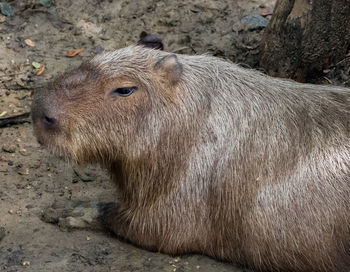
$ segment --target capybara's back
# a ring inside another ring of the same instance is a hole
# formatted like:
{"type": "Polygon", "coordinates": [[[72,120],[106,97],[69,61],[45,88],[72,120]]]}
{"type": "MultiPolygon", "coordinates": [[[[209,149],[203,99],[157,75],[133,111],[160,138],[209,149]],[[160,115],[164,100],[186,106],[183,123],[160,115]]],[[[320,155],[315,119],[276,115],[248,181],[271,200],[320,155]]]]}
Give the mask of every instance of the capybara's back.
{"type": "Polygon", "coordinates": [[[36,95],[33,105],[33,120],[38,140],[52,150],[68,155],[77,162],[99,163],[109,169],[118,188],[120,202],[105,214],[109,227],[119,235],[143,247],[172,254],[195,252],[246,265],[259,271],[350,271],[350,221],[350,93],[348,89],[304,84],[272,78],[212,57],[179,55],[133,46],[108,53],[103,53],[57,79],[49,89],[36,95]]]}

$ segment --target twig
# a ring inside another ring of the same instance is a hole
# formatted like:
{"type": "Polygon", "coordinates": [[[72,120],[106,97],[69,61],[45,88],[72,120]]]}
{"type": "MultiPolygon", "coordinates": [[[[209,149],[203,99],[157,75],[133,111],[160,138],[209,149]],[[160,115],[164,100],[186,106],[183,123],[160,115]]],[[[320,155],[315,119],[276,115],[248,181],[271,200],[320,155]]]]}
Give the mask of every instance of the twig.
{"type": "Polygon", "coordinates": [[[21,114],[9,117],[4,118],[0,118],[0,127],[4,127],[10,125],[14,125],[26,123],[30,123],[31,122],[29,118],[30,114],[30,112],[26,112],[21,114]]]}
{"type": "Polygon", "coordinates": [[[22,74],[29,73],[26,71],[22,71],[24,72],[11,73],[7,74],[5,73],[1,75],[0,74],[0,78],[3,77],[9,76],[13,76],[22,74]]]}
{"type": "Polygon", "coordinates": [[[348,59],[349,59],[350,55],[349,54],[345,56],[345,58],[338,62],[333,66],[332,67],[338,66],[340,64],[348,59]]]}
{"type": "Polygon", "coordinates": [[[325,76],[323,78],[329,82],[327,83],[333,84],[333,83],[330,79],[325,76]]]}
{"type": "Polygon", "coordinates": [[[174,53],[187,49],[192,49],[190,47],[186,46],[182,47],[176,49],[171,52],[174,53]]]}
{"type": "Polygon", "coordinates": [[[5,85],[5,88],[9,90],[15,90],[13,91],[22,90],[34,90],[40,88],[44,87],[42,86],[44,85],[32,86],[28,86],[12,85],[5,85]]]}

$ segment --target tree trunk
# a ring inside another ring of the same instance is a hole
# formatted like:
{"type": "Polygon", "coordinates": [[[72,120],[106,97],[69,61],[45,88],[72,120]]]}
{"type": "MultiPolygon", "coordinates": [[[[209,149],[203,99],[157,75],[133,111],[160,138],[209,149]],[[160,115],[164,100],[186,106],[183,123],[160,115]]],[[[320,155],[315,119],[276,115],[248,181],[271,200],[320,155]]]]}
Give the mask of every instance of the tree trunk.
{"type": "Polygon", "coordinates": [[[273,15],[269,24],[264,34],[261,45],[262,53],[260,64],[268,73],[273,76],[292,78],[305,83],[310,77],[315,77],[319,73],[343,59],[350,50],[350,0],[277,0],[273,15]]]}

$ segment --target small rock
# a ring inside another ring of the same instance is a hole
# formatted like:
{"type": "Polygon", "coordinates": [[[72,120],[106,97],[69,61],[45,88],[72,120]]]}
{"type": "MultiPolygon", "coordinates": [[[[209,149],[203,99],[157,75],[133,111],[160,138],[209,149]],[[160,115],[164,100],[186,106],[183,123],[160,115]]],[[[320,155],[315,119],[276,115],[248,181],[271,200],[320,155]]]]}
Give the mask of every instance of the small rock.
{"type": "Polygon", "coordinates": [[[15,153],[16,149],[16,146],[12,144],[8,145],[9,144],[6,144],[2,146],[2,150],[5,152],[10,153],[15,153]]]}
{"type": "Polygon", "coordinates": [[[29,175],[29,169],[27,168],[20,167],[16,167],[15,171],[20,175],[29,175]]]}
{"type": "Polygon", "coordinates": [[[342,80],[347,81],[349,78],[348,74],[347,76],[343,71],[341,71],[340,76],[342,80]]]}
{"type": "Polygon", "coordinates": [[[23,261],[22,264],[22,266],[29,266],[30,265],[30,261],[23,261]]]}
{"type": "Polygon", "coordinates": [[[0,227],[0,241],[5,237],[6,233],[6,231],[4,227],[0,227]]]}
{"type": "Polygon", "coordinates": [[[59,215],[57,210],[52,208],[46,208],[42,213],[42,218],[41,216],[42,221],[46,222],[47,223],[58,223],[59,219],[59,215]]]}
{"type": "Polygon", "coordinates": [[[30,151],[29,153],[26,149],[23,148],[19,150],[19,153],[24,156],[26,156],[30,155],[30,151]]]}
{"type": "Polygon", "coordinates": [[[6,2],[1,2],[0,4],[1,12],[3,15],[8,16],[12,16],[14,15],[14,11],[11,5],[6,2]]]}
{"type": "Polygon", "coordinates": [[[97,178],[96,175],[93,174],[86,171],[81,170],[77,169],[74,169],[74,172],[78,178],[79,177],[83,182],[91,182],[95,180],[97,178]]]}
{"type": "Polygon", "coordinates": [[[104,16],[103,14],[102,21],[105,22],[110,21],[112,19],[112,15],[110,14],[105,14],[104,16]]]}
{"type": "Polygon", "coordinates": [[[158,35],[151,34],[147,34],[147,33],[143,31],[140,35],[140,39],[137,43],[137,44],[142,45],[149,48],[155,48],[153,49],[163,50],[164,48],[164,46],[161,39],[158,35]]]}
{"type": "Polygon", "coordinates": [[[265,18],[260,15],[252,14],[254,15],[248,15],[244,17],[241,19],[241,23],[249,30],[253,30],[265,28],[269,24],[269,20],[265,18]]]}
{"type": "Polygon", "coordinates": [[[40,0],[40,4],[47,7],[50,6],[52,1],[50,0],[40,0]]]}
{"type": "Polygon", "coordinates": [[[103,52],[104,51],[106,50],[100,45],[97,45],[94,49],[95,54],[98,54],[103,52]]]}
{"type": "Polygon", "coordinates": [[[2,15],[0,15],[0,23],[2,23],[6,21],[6,17],[2,15]]]}
{"type": "Polygon", "coordinates": [[[75,28],[73,32],[73,35],[78,36],[82,35],[82,32],[81,28],[75,28]]]}
{"type": "Polygon", "coordinates": [[[56,8],[52,7],[53,8],[48,9],[48,12],[52,15],[57,15],[57,11],[56,8]]]}

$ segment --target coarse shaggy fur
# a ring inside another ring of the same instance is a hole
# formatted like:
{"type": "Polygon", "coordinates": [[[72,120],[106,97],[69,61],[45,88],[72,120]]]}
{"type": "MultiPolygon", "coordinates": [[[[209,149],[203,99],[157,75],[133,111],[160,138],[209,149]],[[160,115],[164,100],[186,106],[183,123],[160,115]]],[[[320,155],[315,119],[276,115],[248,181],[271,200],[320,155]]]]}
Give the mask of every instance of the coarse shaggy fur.
{"type": "Polygon", "coordinates": [[[105,220],[117,234],[142,247],[171,254],[195,252],[248,266],[257,270],[279,271],[340,272],[350,271],[350,224],[350,91],[345,88],[304,84],[269,77],[256,71],[244,69],[232,63],[206,55],[198,56],[176,55],[135,45],[112,52],[105,52],[60,77],[44,91],[37,94],[33,104],[33,119],[37,138],[46,146],[57,153],[64,154],[79,163],[99,163],[109,170],[118,188],[119,202],[105,213],[105,220]],[[111,90],[135,85],[138,91],[127,97],[111,97],[111,90]],[[57,127],[49,129],[40,121],[43,115],[57,120],[57,127]]]}

